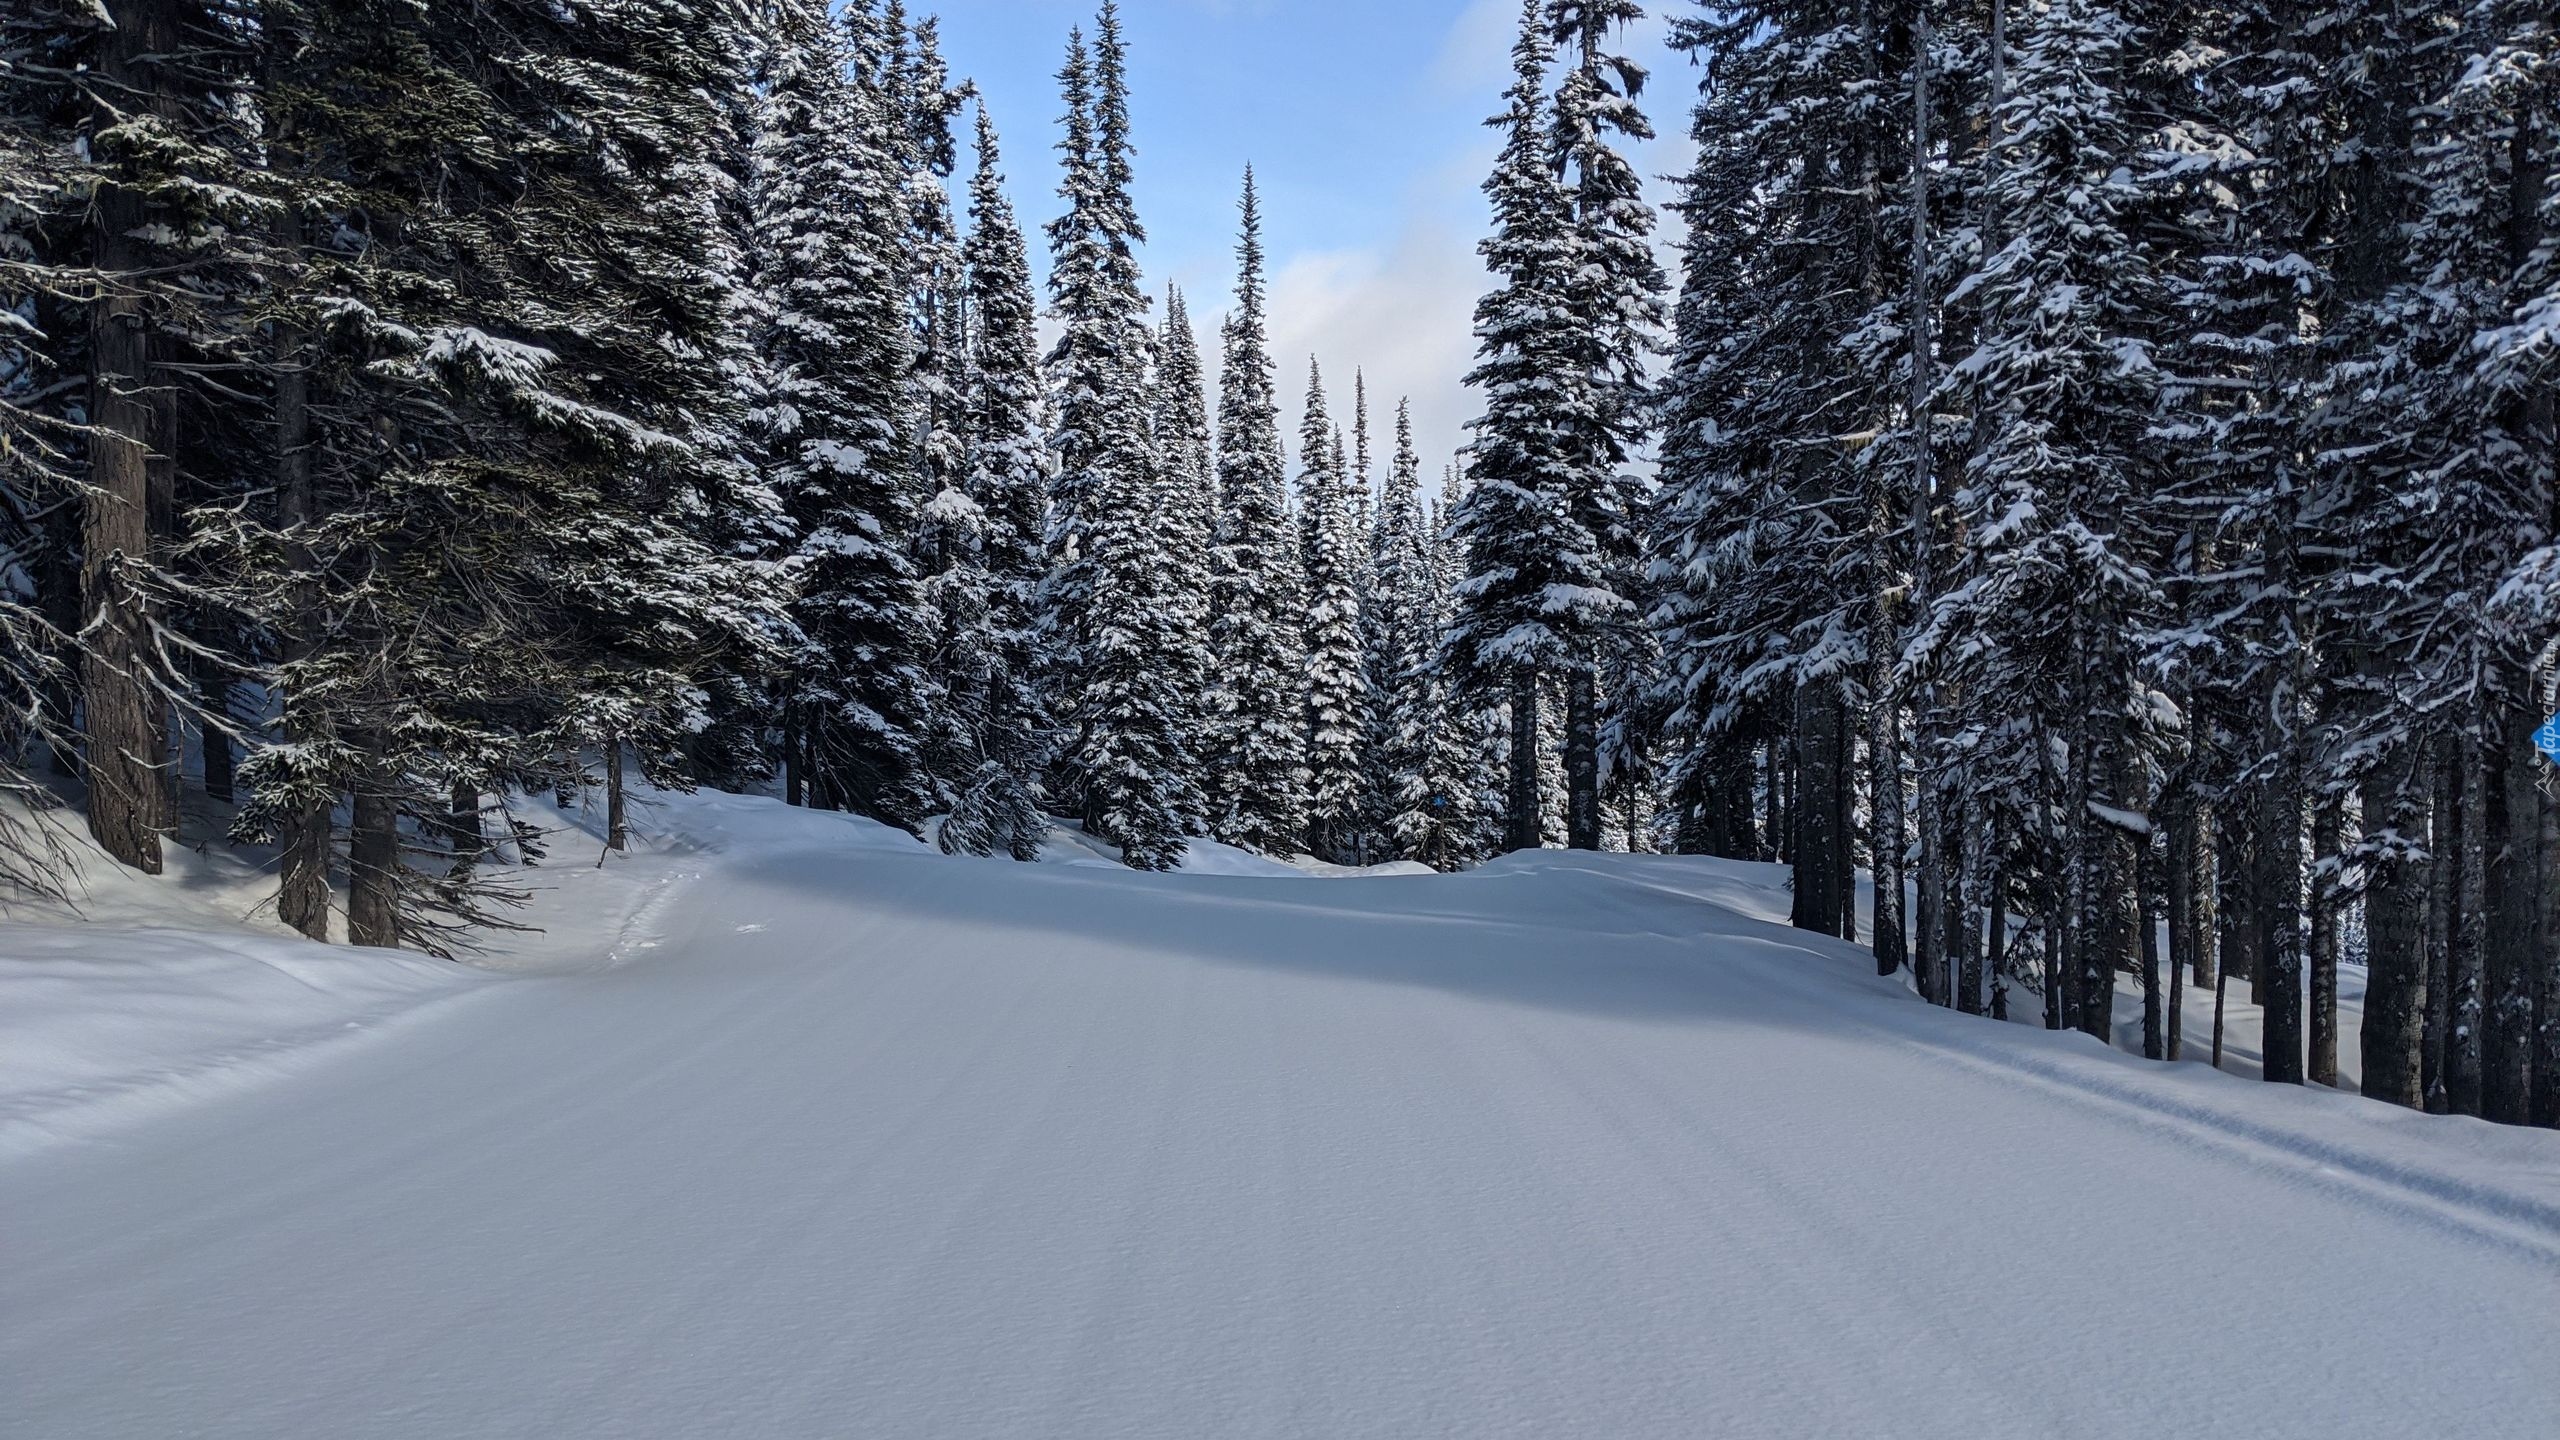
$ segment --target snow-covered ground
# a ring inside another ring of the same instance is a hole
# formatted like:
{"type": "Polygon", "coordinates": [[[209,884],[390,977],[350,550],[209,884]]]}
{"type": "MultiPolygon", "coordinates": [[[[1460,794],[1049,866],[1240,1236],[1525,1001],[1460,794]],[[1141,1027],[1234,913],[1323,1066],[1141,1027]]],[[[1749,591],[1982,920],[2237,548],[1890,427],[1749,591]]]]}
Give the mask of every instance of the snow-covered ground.
{"type": "Polygon", "coordinates": [[[1459,876],[1329,875],[1211,850],[1185,875],[1136,876],[1070,833],[1042,866],[947,859],[874,825],[728,797],[688,797],[643,812],[644,844],[600,868],[580,844],[556,844],[520,936],[463,966],[325,949],[260,932],[251,876],[103,877],[85,921],[0,927],[0,1432],[33,1436],[2136,1436],[2550,1436],[2560,1413],[2560,1138],[2129,1058],[2086,1039],[1933,1011],[1844,944],[1790,932],[1775,868],[1688,859],[1540,853],[1459,876]]]}

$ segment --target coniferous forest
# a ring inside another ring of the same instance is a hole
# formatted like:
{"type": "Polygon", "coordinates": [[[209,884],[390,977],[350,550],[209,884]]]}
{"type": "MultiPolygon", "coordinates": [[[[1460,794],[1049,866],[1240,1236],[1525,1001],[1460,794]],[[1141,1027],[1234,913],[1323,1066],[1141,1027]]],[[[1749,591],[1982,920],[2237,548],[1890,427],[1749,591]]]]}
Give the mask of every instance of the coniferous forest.
{"type": "Polygon", "coordinates": [[[1009,137],[898,0],[14,0],[0,19],[0,786],[0,870],[21,891],[63,887],[62,817],[126,867],[158,873],[192,787],[274,859],[276,915],[310,938],[448,952],[509,920],[522,866],[547,848],[524,797],[593,797],[619,847],[637,788],[755,790],[915,831],[953,852],[1034,860],[1058,816],[1158,871],[1203,837],[1274,856],[1454,869],[1537,846],[1700,853],[1788,865],[1797,926],[1863,942],[1935,1004],[2111,1036],[2128,976],[2153,1058],[2218,1052],[2220,1013],[2189,1013],[2189,983],[2263,1006],[2268,1080],[2333,1083],[2357,1046],[2364,1093],[2418,1108],[2560,1127],[2560,771],[2535,745],[2560,703],[2560,28],[2546,0],[1816,0],[1672,5],[1689,73],[1649,76],[1624,44],[1635,0],[1524,0],[1493,134],[1469,440],[1457,456],[1418,454],[1405,397],[1372,393],[1354,357],[1276,355],[1261,193],[1237,156],[1233,292],[1190,296],[1146,276],[1127,40],[1112,0],[1064,42],[1053,131],[1009,137]],[[1696,140],[1673,243],[1631,150],[1660,124],[1696,140]],[[1004,147],[1054,146],[1064,179],[1049,215],[1015,213],[1004,147]],[[2366,977],[2359,1033],[2340,1033],[2341,967],[2366,977]]]}

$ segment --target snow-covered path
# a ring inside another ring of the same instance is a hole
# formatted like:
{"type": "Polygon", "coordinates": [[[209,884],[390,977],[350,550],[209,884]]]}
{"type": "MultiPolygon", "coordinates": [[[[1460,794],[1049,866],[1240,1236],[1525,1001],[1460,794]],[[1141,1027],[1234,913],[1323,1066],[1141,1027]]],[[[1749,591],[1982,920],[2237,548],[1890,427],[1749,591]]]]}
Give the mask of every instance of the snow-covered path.
{"type": "Polygon", "coordinates": [[[974,863],[887,852],[745,852],[663,906],[657,942],[608,972],[510,980],[282,1079],[82,1143],[0,1158],[0,1431],[31,1437],[1143,1437],[2552,1436],[2560,1417],[2560,1140],[2143,1064],[2078,1041],[1933,1012],[1864,974],[1854,952],[1748,918],[1772,902],[1737,868],[1668,860],[1542,858],[1467,877],[1279,880],[974,863]]]}

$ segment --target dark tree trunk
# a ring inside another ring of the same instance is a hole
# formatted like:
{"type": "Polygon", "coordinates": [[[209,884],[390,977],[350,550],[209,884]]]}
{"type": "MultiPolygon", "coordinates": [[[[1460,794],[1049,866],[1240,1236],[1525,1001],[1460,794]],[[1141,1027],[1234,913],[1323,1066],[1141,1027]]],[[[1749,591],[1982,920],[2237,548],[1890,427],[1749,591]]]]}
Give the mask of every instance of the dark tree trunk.
{"type": "Polygon", "coordinates": [[[2257,917],[2259,930],[2258,997],[2263,1009],[2263,1078],[2273,1083],[2301,1083],[2304,1073],[2301,829],[2302,815],[2301,792],[2288,766],[2264,788],[2258,835],[2257,917]]]}
{"type": "MultiPolygon", "coordinates": [[[[2541,900],[2534,972],[2534,1088],[2530,1104],[2530,1124],[2560,1129],[2560,797],[2546,790],[2538,802],[2541,900]]],[[[2544,679],[2543,706],[2560,712],[2560,673],[2544,679]]],[[[2560,516],[2555,516],[2555,529],[2560,529],[2560,516]]]]}
{"type": "Polygon", "coordinates": [[[1987,927],[1986,958],[1993,1018],[2005,1021],[2008,1017],[2007,996],[2007,956],[2010,937],[2006,863],[2000,856],[2000,837],[1995,829],[1992,842],[1995,862],[1990,872],[1985,910],[1987,927]]]}
{"type": "Polygon", "coordinates": [[[2143,1040],[2145,1058],[2160,1060],[2168,1059],[2166,1013],[2158,932],[2154,917],[2156,893],[2154,847],[2146,838],[2137,853],[2136,915],[2139,933],[2140,979],[2143,1001],[2143,1040]]]}
{"type": "MultiPolygon", "coordinates": [[[[148,685],[146,666],[152,618],[140,579],[154,559],[154,454],[166,452],[165,407],[153,402],[153,324],[133,277],[153,260],[137,233],[151,221],[142,195],[131,187],[101,184],[92,201],[92,242],[100,288],[90,308],[89,488],[84,498],[81,550],[82,705],[88,828],[101,847],[118,862],[155,875],[161,871],[168,745],[164,706],[148,685]]],[[[120,109],[173,110],[162,65],[183,48],[172,7],[165,0],[122,0],[97,55],[97,88],[120,109]]],[[[102,129],[124,118],[112,109],[99,116],[102,129]]]]}
{"type": "Polygon", "coordinates": [[[2482,1115],[2500,1123],[2524,1124],[2530,1107],[2535,946],[2539,938],[2541,801],[2534,772],[2545,763],[2533,748],[2530,735],[2543,718],[2524,709],[2526,675],[2515,675],[2519,693],[2485,753],[2483,851],[2487,866],[2486,899],[2492,913],[2484,937],[2482,1115]]]}
{"type": "MultiPolygon", "coordinates": [[[[1903,913],[1903,857],[1905,836],[1897,713],[1892,690],[1892,668],[1889,655],[1871,660],[1868,747],[1870,782],[1870,865],[1876,892],[1871,915],[1871,938],[1878,975],[1896,974],[1909,960],[1903,913]]],[[[1875,614],[1871,622],[1877,637],[1889,639],[1894,631],[1889,602],[1880,594],[1874,602],[1875,614]]]]}
{"type": "Polygon", "coordinates": [[[1944,832],[1941,820],[1945,797],[1934,770],[1936,750],[1928,745],[1924,744],[1915,754],[1916,783],[1913,822],[1918,841],[1918,864],[1913,876],[1913,945],[1911,959],[1916,991],[1930,1003],[1944,1005],[1950,1002],[1949,957],[1946,944],[1948,897],[1944,832]]]}
{"type": "Polygon", "coordinates": [[[2255,851],[2251,820],[2252,805],[2238,797],[2217,809],[2215,846],[2217,865],[2216,937],[2219,963],[2214,977],[2218,988],[2224,978],[2247,980],[2257,968],[2254,952],[2260,937],[2253,890],[2261,875],[2255,851]]]}
{"type": "Polygon", "coordinates": [[[1564,760],[1567,784],[1567,825],[1569,849],[1598,850],[1601,844],[1602,808],[1598,768],[1599,713],[1596,678],[1587,668],[1577,667],[1566,676],[1566,724],[1564,760]]]}
{"type": "Polygon", "coordinates": [[[2164,829],[2161,873],[2167,942],[2164,983],[2166,1010],[2163,1058],[2174,1062],[2182,1057],[2185,978],[2195,945],[2194,876],[2191,862],[2194,833],[2193,804],[2182,793],[2164,806],[2164,829]]]}
{"type": "Polygon", "coordinates": [[[2173,928],[2164,974],[2166,1011],[2163,1059],[2173,1062],[2183,1059],[2185,978],[2182,958],[2194,942],[2191,910],[2185,909],[2191,897],[2179,888],[2191,884],[2192,876],[2182,877],[2174,836],[2167,841],[2169,848],[2164,865],[2166,918],[2171,926],[2186,923],[2184,946],[2173,928]]]}
{"type": "Polygon", "coordinates": [[[2368,872],[2364,900],[2368,979],[2360,1038],[2363,1095],[2411,1107],[2424,1104],[2420,1047],[2425,1009],[2426,952],[2423,933],[2425,868],[2409,860],[2404,841],[2425,842],[2425,810],[2414,807],[2410,792],[2416,741],[2395,747],[2362,785],[2362,806],[2368,872]]]}
{"type": "Polygon", "coordinates": [[[2227,966],[2217,974],[2214,993],[2210,1063],[2217,1070],[2221,1069],[2224,1049],[2227,995],[2231,975],[2227,966]]]}
{"type": "Polygon", "coordinates": [[[1794,804],[1797,838],[1793,856],[1793,896],[1791,923],[1797,928],[1833,935],[1840,933],[1839,865],[1834,849],[1844,841],[1836,829],[1840,707],[1831,695],[1807,686],[1797,691],[1799,770],[1794,804]]]}
{"type": "Polygon", "coordinates": [[[2446,1062],[2452,1014],[2452,953],[2459,922],[2455,910],[2459,898],[2462,796],[2459,782],[2458,745],[2450,736],[2435,741],[2428,763],[2433,796],[2424,931],[2426,966],[2421,1052],[2421,1078],[2424,1109],[2432,1113],[2447,1113],[2446,1062]]]}
{"type": "Polygon", "coordinates": [[[2070,1012],[2069,986],[2064,959],[2061,912],[2058,906],[2044,918],[2042,941],[2044,980],[2044,1024],[2046,1029],[2056,1032],[2064,1028],[2066,1014],[2070,1012]]]}
{"type": "Polygon", "coordinates": [[[627,808],[623,746],[618,738],[611,738],[604,743],[607,798],[607,847],[617,853],[628,850],[627,808]]]}
{"type": "Polygon", "coordinates": [[[2449,1022],[2446,1036],[2445,1083],[2448,1107],[2453,1114],[2480,1115],[2483,1083],[2484,960],[2486,919],[2487,837],[2489,773],[2478,739],[2466,734],[2457,740],[2461,792],[2458,849],[2458,889],[2454,904],[2449,985],[2449,1022]]]}
{"type": "Polygon", "coordinates": [[[1543,842],[1542,812],[1539,789],[1539,729],[1540,679],[1535,669],[1524,666],[1514,670],[1511,681],[1506,833],[1505,850],[1513,852],[1540,848],[1543,842]]]}
{"type": "MultiPolygon", "coordinates": [[[[316,747],[329,736],[330,727],[296,691],[297,669],[316,655],[321,618],[314,573],[318,565],[303,536],[319,516],[310,452],[310,384],[307,339],[286,313],[273,327],[276,508],[294,591],[281,647],[286,679],[282,700],[284,734],[296,746],[316,747]]],[[[326,942],[329,938],[329,873],[332,856],[332,802],[315,796],[293,803],[279,824],[279,918],[304,937],[326,942]]],[[[300,214],[288,206],[277,222],[277,245],[289,256],[298,255],[305,240],[300,214]]],[[[288,155],[289,136],[276,136],[279,156],[288,155]]]]}
{"type": "Polygon", "coordinates": [[[2191,983],[2199,987],[2214,986],[2220,966],[2219,949],[2223,932],[2219,920],[2219,870],[2221,859],[2212,807],[2197,803],[2186,812],[2189,837],[2187,880],[2192,948],[2187,962],[2191,983]]]}
{"type": "MultiPolygon", "coordinates": [[[[2335,1087],[2338,1082],[2338,971],[2340,936],[2333,869],[2323,869],[2314,880],[2310,905],[2308,1054],[2307,1077],[2313,1083],[2335,1087]]],[[[2322,798],[2315,807],[2312,829],[2312,854],[2317,865],[2333,866],[2341,851],[2342,820],[2336,800],[2322,798]]]]}
{"type": "Polygon", "coordinates": [[[481,810],[481,792],[475,783],[457,780],[451,789],[446,830],[452,854],[452,865],[457,872],[468,870],[477,864],[485,849],[481,810]]]}
{"type": "Polygon", "coordinates": [[[1845,705],[1840,708],[1837,725],[1837,760],[1833,772],[1835,890],[1839,906],[1839,923],[1836,933],[1845,940],[1856,941],[1855,824],[1855,729],[1851,712],[1845,705]]]}
{"type": "MultiPolygon", "coordinates": [[[[1987,860],[1982,843],[1966,843],[1963,848],[1957,903],[1950,908],[1956,913],[1956,1005],[1965,1014],[1984,1014],[1988,998],[1984,964],[1982,916],[1994,907],[1985,893],[1985,870],[1987,860]]],[[[1967,823],[1957,832],[1964,837],[1980,837],[1974,806],[1967,805],[1967,823]]]]}
{"type": "Polygon", "coordinates": [[[355,787],[349,845],[350,892],[348,910],[348,939],[354,945],[396,949],[400,943],[399,909],[400,865],[396,784],[378,740],[369,738],[363,747],[364,765],[355,787]]]}

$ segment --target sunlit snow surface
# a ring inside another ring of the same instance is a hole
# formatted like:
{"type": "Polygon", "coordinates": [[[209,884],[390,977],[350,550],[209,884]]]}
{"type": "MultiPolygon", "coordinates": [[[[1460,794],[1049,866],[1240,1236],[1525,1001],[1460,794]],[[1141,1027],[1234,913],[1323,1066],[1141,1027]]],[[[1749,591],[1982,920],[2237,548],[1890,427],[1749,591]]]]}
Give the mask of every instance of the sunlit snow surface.
{"type": "Polygon", "coordinates": [[[1783,871],[1719,861],[1536,854],[1460,876],[1328,876],[1222,851],[1177,876],[1135,876],[1066,833],[1042,866],[951,859],[862,822],[707,796],[646,812],[642,850],[605,866],[560,845],[529,914],[552,931],[459,967],[315,948],[217,921],[171,880],[78,922],[0,927],[0,1433],[38,1437],[1561,1437],[2550,1436],[2560,1425],[2560,1138],[2127,1058],[2087,1041],[1930,1010],[1850,947],[1784,929],[1783,871]]]}

